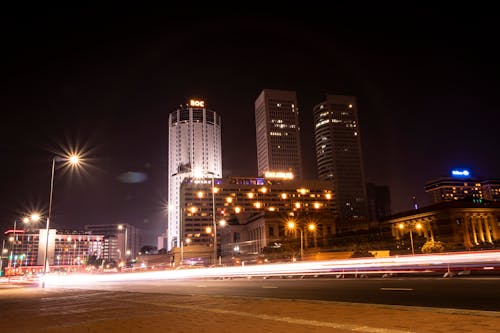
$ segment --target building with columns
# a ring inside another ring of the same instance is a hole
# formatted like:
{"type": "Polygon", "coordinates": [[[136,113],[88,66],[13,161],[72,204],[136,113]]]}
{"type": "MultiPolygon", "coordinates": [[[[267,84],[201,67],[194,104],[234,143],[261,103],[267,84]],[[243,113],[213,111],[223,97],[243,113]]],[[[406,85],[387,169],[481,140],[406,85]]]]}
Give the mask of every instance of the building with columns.
{"type": "Polygon", "coordinates": [[[439,203],[424,207],[418,209],[397,214],[384,219],[383,224],[391,230],[393,236],[397,241],[411,237],[413,237],[412,241],[419,238],[426,241],[440,241],[444,242],[446,247],[451,250],[463,248],[470,249],[475,247],[492,245],[500,241],[500,202],[481,201],[472,200],[459,200],[439,203]]]}

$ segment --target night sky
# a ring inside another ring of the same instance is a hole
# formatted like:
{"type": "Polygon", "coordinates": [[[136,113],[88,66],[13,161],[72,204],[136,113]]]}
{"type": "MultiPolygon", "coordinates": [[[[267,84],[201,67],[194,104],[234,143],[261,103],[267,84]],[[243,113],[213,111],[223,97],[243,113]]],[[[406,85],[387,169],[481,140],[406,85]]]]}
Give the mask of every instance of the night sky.
{"type": "Polygon", "coordinates": [[[55,177],[53,222],[56,227],[77,227],[85,224],[130,223],[145,230],[145,243],[156,244],[154,237],[166,228],[168,114],[192,96],[205,98],[209,108],[222,115],[223,176],[257,176],[254,101],[263,88],[293,90],[298,93],[305,178],[315,178],[316,171],[312,131],[312,107],[324,100],[325,93],[357,95],[366,180],[377,184],[390,186],[394,212],[410,209],[413,194],[421,206],[427,203],[423,187],[426,181],[449,174],[451,167],[468,167],[474,176],[500,178],[499,102],[500,78],[496,18],[485,8],[477,12],[466,9],[461,12],[418,10],[404,10],[397,14],[352,11],[292,18],[253,17],[233,18],[205,15],[161,15],[161,11],[98,14],[95,10],[43,10],[37,13],[13,11],[0,14],[2,52],[0,104],[1,111],[0,154],[2,177],[0,208],[0,222],[2,229],[12,226],[14,219],[33,209],[48,212],[51,156],[66,149],[85,148],[86,168],[79,173],[66,172],[59,162],[55,177]],[[132,177],[126,172],[136,172],[140,177],[132,177]]]}

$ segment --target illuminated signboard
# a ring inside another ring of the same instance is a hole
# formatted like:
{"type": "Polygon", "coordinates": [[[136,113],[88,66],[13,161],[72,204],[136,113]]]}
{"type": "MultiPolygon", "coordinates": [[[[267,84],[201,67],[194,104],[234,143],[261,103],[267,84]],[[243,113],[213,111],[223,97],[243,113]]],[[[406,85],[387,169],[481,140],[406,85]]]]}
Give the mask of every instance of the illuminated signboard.
{"type": "Polygon", "coordinates": [[[464,169],[462,170],[451,170],[452,176],[457,177],[469,177],[470,175],[470,174],[469,170],[464,169]]]}
{"type": "Polygon", "coordinates": [[[287,179],[293,179],[294,177],[293,173],[291,172],[278,172],[269,171],[265,172],[265,178],[270,178],[287,179]]]}
{"type": "Polygon", "coordinates": [[[190,99],[189,104],[189,106],[193,107],[197,107],[204,108],[205,106],[205,101],[202,100],[190,99]]]}

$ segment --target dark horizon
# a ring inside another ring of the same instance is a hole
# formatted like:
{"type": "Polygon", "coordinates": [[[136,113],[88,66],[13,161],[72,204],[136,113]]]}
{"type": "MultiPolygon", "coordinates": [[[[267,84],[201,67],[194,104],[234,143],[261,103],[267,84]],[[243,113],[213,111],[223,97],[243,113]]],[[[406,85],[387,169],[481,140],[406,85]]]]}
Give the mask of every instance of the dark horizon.
{"type": "Polygon", "coordinates": [[[428,203],[424,191],[425,181],[448,175],[452,168],[467,167],[474,177],[500,178],[500,159],[494,150],[499,131],[497,94],[499,87],[498,51],[494,49],[495,32],[493,16],[469,17],[467,13],[452,13],[417,11],[399,16],[359,16],[365,25],[355,25],[347,18],[332,21],[283,18],[197,18],[190,21],[151,13],[109,16],[84,10],[79,12],[1,15],[4,46],[1,95],[3,114],[0,148],[3,164],[4,180],[0,210],[0,224],[4,230],[13,224],[13,219],[26,211],[47,209],[48,204],[51,160],[54,153],[64,147],[86,147],[89,166],[81,176],[56,170],[53,226],[75,227],[87,224],[130,223],[144,230],[147,243],[156,243],[155,237],[166,228],[166,216],[163,211],[167,194],[167,115],[191,97],[204,97],[208,107],[222,116],[223,176],[257,176],[255,137],[254,101],[264,88],[296,91],[300,110],[301,138],[305,178],[316,178],[311,109],[329,94],[355,95],[357,99],[366,182],[390,186],[393,212],[411,209],[413,194],[421,206],[428,203]],[[127,172],[139,172],[147,177],[139,181],[125,177],[127,172]]]}

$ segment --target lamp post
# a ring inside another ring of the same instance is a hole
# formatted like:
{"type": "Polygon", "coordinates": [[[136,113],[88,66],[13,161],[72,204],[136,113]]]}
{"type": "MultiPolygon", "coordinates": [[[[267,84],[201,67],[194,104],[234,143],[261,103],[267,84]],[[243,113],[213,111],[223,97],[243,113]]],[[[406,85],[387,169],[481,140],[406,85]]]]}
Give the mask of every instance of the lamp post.
{"type": "MultiPolygon", "coordinates": [[[[127,243],[128,235],[127,230],[128,232],[128,227],[124,226],[121,224],[119,225],[118,226],[118,230],[125,230],[124,249],[125,255],[125,259],[126,263],[128,259],[127,257],[130,253],[130,252],[127,247],[127,243]]],[[[121,260],[121,257],[120,258],[121,260]]]]}
{"type": "Polygon", "coordinates": [[[206,172],[211,175],[211,179],[212,179],[211,183],[212,201],[212,207],[213,237],[213,242],[214,250],[213,248],[214,265],[218,264],[217,263],[217,229],[215,213],[216,209],[215,208],[215,189],[214,178],[215,174],[210,171],[206,172]]]}
{"type": "MultiPolygon", "coordinates": [[[[414,246],[412,233],[413,225],[410,224],[409,227],[410,240],[411,246],[411,250],[413,256],[414,254],[414,246]]],[[[415,225],[415,229],[419,230],[422,228],[422,224],[420,223],[416,223],[415,225]]],[[[399,229],[403,230],[405,228],[405,224],[404,223],[400,223],[399,225],[399,229]]]]}
{"type": "MultiPolygon", "coordinates": [[[[302,227],[298,226],[294,220],[289,220],[287,223],[287,228],[291,230],[299,229],[300,233],[300,253],[301,261],[303,261],[304,253],[304,230],[302,227]]],[[[310,223],[307,225],[307,229],[312,232],[316,231],[316,226],[314,223],[310,223]]]]}
{"type": "Polygon", "coordinates": [[[221,264],[222,258],[224,255],[224,250],[225,246],[224,239],[224,230],[228,223],[225,219],[221,219],[219,222],[219,226],[222,228],[220,233],[221,235],[221,258],[219,264],[221,264]]]}
{"type": "Polygon", "coordinates": [[[46,235],[44,256],[43,265],[43,271],[42,288],[46,287],[45,286],[45,279],[49,264],[48,259],[48,252],[50,220],[52,211],[53,192],[54,186],[54,182],[55,166],[56,162],[63,161],[67,161],[68,164],[74,166],[78,165],[80,163],[80,159],[78,155],[73,154],[67,157],[55,156],[52,159],[51,175],[49,204],[48,215],[46,222],[46,235]]]}

